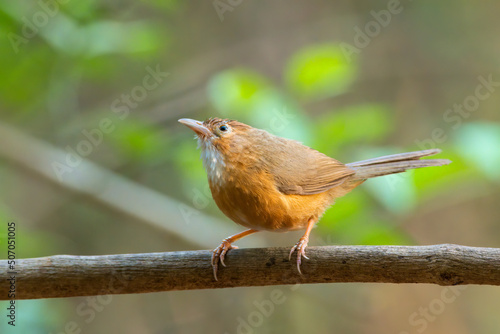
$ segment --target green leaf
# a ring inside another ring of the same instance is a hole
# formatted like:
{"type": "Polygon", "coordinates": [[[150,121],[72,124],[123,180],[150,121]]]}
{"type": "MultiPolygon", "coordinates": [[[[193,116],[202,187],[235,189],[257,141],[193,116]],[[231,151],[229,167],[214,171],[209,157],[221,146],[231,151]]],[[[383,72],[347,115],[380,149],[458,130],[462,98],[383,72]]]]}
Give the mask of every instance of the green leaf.
{"type": "Polygon", "coordinates": [[[366,193],[357,189],[344,197],[337,199],[334,205],[327,210],[321,219],[321,221],[332,226],[336,226],[339,222],[354,218],[358,219],[360,213],[366,212],[374,209],[372,203],[366,193]]]}
{"type": "Polygon", "coordinates": [[[161,157],[167,144],[168,140],[167,136],[163,133],[161,133],[155,128],[141,122],[135,119],[127,119],[114,124],[116,127],[114,131],[109,134],[111,142],[126,159],[130,159],[142,162],[151,162],[156,160],[161,157]]]}
{"type": "Polygon", "coordinates": [[[408,172],[397,174],[389,175],[382,177],[370,179],[365,182],[365,186],[382,205],[392,212],[398,214],[404,214],[410,211],[415,207],[417,200],[415,184],[413,178],[413,171],[406,171],[408,172]]]}
{"type": "Polygon", "coordinates": [[[208,84],[208,95],[210,100],[215,107],[224,117],[235,114],[249,114],[255,105],[257,95],[270,88],[271,88],[266,78],[252,71],[244,69],[232,69],[220,73],[212,77],[208,84]]]}
{"type": "Polygon", "coordinates": [[[297,104],[291,99],[276,90],[269,89],[258,94],[255,99],[255,102],[251,111],[246,117],[243,117],[241,121],[246,122],[255,127],[263,129],[271,133],[281,137],[297,140],[305,144],[310,144],[312,135],[312,123],[297,104]]]}
{"type": "Polygon", "coordinates": [[[335,44],[326,44],[324,45],[318,45],[305,48],[293,55],[286,67],[285,72],[285,82],[292,92],[304,98],[311,99],[315,99],[337,95],[346,91],[357,76],[357,63],[348,61],[339,46],[335,44]]]}
{"type": "MultiPolygon", "coordinates": [[[[370,192],[377,201],[390,211],[397,214],[405,214],[415,207],[417,200],[416,189],[414,179],[414,171],[408,171],[404,173],[394,174],[367,180],[362,186],[370,192]]],[[[406,150],[394,147],[367,147],[357,151],[356,160],[363,160],[391,154],[401,153],[406,150]]]]}
{"type": "Polygon", "coordinates": [[[359,235],[359,243],[365,245],[387,245],[406,244],[410,243],[409,237],[398,229],[386,222],[373,222],[375,223],[365,225],[362,231],[359,235]]]}
{"type": "Polygon", "coordinates": [[[408,243],[409,238],[401,231],[389,222],[377,220],[374,206],[364,192],[355,190],[347,196],[338,200],[338,203],[328,210],[318,224],[318,229],[321,234],[322,244],[332,244],[336,243],[347,244],[395,244],[408,243]]]}
{"type": "Polygon", "coordinates": [[[53,64],[49,57],[54,57],[54,54],[45,48],[37,48],[29,52],[29,57],[19,57],[17,61],[13,63],[9,61],[5,61],[2,65],[10,69],[4,72],[2,78],[0,85],[0,96],[4,102],[17,107],[21,107],[21,110],[13,110],[13,112],[25,111],[34,105],[41,108],[37,102],[44,96],[50,72],[49,68],[53,64]],[[29,78],[29,80],[21,80],[18,78],[29,78]]]}
{"type": "Polygon", "coordinates": [[[475,166],[484,173],[485,176],[496,181],[500,181],[500,124],[484,123],[474,123],[466,124],[458,130],[456,137],[457,149],[467,162],[475,166]]]}
{"type": "Polygon", "coordinates": [[[82,55],[88,57],[93,57],[107,54],[149,52],[155,51],[160,46],[160,37],[155,26],[149,22],[141,21],[124,23],[115,21],[96,21],[84,26],[79,26],[77,22],[72,18],[61,13],[53,19],[47,27],[41,30],[40,34],[53,47],[64,53],[75,56],[82,55]]]}
{"type": "MultiPolygon", "coordinates": [[[[336,243],[347,244],[352,244],[375,243],[375,235],[372,231],[380,231],[381,227],[376,222],[376,217],[375,208],[372,201],[366,194],[366,192],[357,189],[344,197],[337,199],[336,204],[331,207],[323,216],[318,224],[318,229],[321,233],[322,243],[328,245],[336,243]],[[377,229],[374,224],[377,224],[377,229]]],[[[391,231],[394,226],[384,223],[388,226],[384,230],[391,231]]],[[[383,233],[377,233],[378,236],[383,233]]]]}
{"type": "Polygon", "coordinates": [[[386,137],[393,130],[393,122],[390,116],[390,112],[388,108],[382,105],[365,104],[346,108],[329,114],[319,118],[316,122],[315,130],[316,136],[315,147],[321,151],[335,153],[341,146],[359,143],[373,143],[386,137]]]}
{"type": "MultiPolygon", "coordinates": [[[[197,147],[196,140],[188,140],[187,136],[183,136],[183,139],[176,145],[169,150],[173,156],[172,160],[175,164],[178,170],[183,176],[185,178],[196,184],[203,184],[207,182],[207,178],[205,170],[204,170],[200,156],[200,151],[197,147]]],[[[191,135],[189,138],[193,138],[191,135]]]]}
{"type": "Polygon", "coordinates": [[[449,159],[453,162],[449,165],[437,167],[427,168],[423,170],[416,170],[414,174],[414,178],[417,192],[417,196],[420,202],[427,201],[435,197],[439,196],[444,192],[450,192],[450,190],[459,188],[465,183],[470,182],[477,183],[477,177],[479,176],[479,172],[472,170],[468,164],[461,155],[458,154],[450,148],[443,148],[443,153],[434,157],[437,158],[449,159]]]}

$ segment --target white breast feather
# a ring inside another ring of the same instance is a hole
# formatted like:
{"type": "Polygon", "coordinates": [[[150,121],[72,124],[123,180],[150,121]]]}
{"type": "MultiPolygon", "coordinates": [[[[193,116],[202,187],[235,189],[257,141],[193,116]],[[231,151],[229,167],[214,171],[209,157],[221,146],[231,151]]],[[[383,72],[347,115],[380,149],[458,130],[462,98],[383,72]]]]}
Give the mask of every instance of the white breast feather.
{"type": "Polygon", "coordinates": [[[222,176],[223,172],[226,165],[224,159],[218,150],[210,143],[200,139],[198,139],[198,145],[201,150],[201,158],[205,169],[209,178],[212,183],[220,186],[223,180],[222,176]]]}

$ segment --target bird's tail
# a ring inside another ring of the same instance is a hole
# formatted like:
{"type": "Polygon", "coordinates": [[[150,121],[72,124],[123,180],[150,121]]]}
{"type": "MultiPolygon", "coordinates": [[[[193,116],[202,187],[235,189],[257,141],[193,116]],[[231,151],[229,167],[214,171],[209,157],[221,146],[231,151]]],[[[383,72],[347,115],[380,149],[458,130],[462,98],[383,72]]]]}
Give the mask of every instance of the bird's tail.
{"type": "Polygon", "coordinates": [[[381,176],[403,172],[409,169],[446,165],[452,162],[447,159],[437,159],[419,160],[420,158],[437,154],[442,151],[439,149],[431,149],[426,150],[390,155],[347,164],[348,167],[356,171],[354,178],[361,180],[381,176]]]}

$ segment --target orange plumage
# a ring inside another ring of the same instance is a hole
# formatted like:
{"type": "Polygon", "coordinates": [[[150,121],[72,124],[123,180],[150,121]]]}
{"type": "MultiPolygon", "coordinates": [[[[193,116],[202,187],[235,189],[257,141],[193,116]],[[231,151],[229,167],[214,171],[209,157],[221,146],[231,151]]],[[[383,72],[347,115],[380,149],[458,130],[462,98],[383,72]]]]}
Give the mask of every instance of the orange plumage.
{"type": "Polygon", "coordinates": [[[305,256],[305,250],[311,229],[328,207],[332,205],[335,199],[346,194],[362,183],[368,178],[402,172],[408,169],[449,164],[449,160],[438,159],[432,160],[418,160],[422,157],[439,153],[438,149],[399,154],[367,160],[349,164],[344,164],[319,152],[292,140],[282,138],[233,120],[213,118],[203,122],[187,119],[178,120],[194,130],[197,136],[213,197],[217,205],[223,213],[235,222],[250,229],[225,239],[214,251],[212,261],[215,279],[219,261],[224,265],[224,256],[228,250],[235,247],[231,243],[245,236],[262,230],[282,232],[306,229],[305,234],[292,249],[290,255],[297,249],[297,268],[300,273],[301,256],[305,256]]]}

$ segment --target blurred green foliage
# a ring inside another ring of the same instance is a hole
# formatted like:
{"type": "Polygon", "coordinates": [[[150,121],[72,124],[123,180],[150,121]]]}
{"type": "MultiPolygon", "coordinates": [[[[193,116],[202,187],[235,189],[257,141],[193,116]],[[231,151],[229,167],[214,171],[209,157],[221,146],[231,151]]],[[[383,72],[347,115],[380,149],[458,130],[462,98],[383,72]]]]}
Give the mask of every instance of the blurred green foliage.
{"type": "MultiPolygon", "coordinates": [[[[102,118],[111,118],[114,127],[87,159],[192,205],[194,195],[207,197],[207,211],[230,223],[209,199],[206,177],[192,133],[174,122],[179,117],[206,118],[216,116],[236,119],[280,136],[297,140],[341,161],[348,162],[419,149],[411,136],[425,130],[424,137],[438,126],[444,128],[449,140],[437,144],[444,152],[439,156],[454,161],[445,168],[434,168],[370,180],[344,198],[326,212],[314,233],[322,244],[410,244],[414,242],[404,224],[427,206],[443,207],[452,201],[483,191],[500,180],[500,123],[478,120],[478,112],[456,129],[442,120],[442,113],[433,114],[414,102],[423,95],[413,94],[421,79],[425,100],[450,95],[454,102],[441,102],[444,109],[463,99],[464,92],[451,85],[465,81],[455,69],[465,69],[477,76],[487,62],[475,60],[466,66],[464,60],[474,59],[482,39],[474,37],[482,23],[483,13],[476,4],[460,4],[466,8],[448,16],[450,3],[414,4],[390,24],[397,30],[372,39],[371,44],[358,55],[345,56],[340,45],[344,33],[332,38],[309,31],[307,43],[282,42],[279,28],[267,37],[273,39],[275,50],[292,50],[276,63],[264,57],[255,62],[238,60],[225,46],[237,43],[229,37],[245,30],[247,3],[225,13],[227,19],[222,27],[213,11],[209,30],[200,23],[207,15],[185,10],[195,5],[179,1],[147,0],[133,3],[89,1],[68,1],[59,7],[56,14],[29,36],[23,35],[23,26],[41,11],[40,2],[18,1],[0,1],[0,69],[0,120],[63,149],[76,146],[84,137],[81,131],[96,128],[102,118]],[[123,119],[113,112],[111,104],[142,83],[146,68],[157,64],[165,71],[172,71],[176,78],[148,96],[123,119]],[[184,95],[173,116],[162,114],[164,103],[194,89],[206,85],[199,108],[189,108],[184,95]],[[441,87],[434,82],[436,73],[450,78],[441,87]],[[481,18],[479,22],[467,20],[467,25],[462,22],[465,13],[481,18]],[[230,56],[238,64],[257,64],[222,67],[230,56]],[[362,80],[366,87],[361,95],[353,95],[362,80]],[[413,124],[419,111],[426,124],[413,124]],[[407,82],[401,78],[409,78],[408,90],[396,86],[407,82]],[[392,51],[397,55],[383,63],[383,58],[392,51]],[[239,11],[244,17],[227,23],[239,11]],[[264,69],[280,63],[275,73],[264,69]],[[371,78],[362,78],[365,71],[370,72],[371,78]],[[153,115],[156,106],[162,111],[153,115]]],[[[80,251],[84,243],[76,244],[76,236],[107,240],[115,233],[111,230],[98,237],[96,231],[105,231],[103,214],[80,198],[58,198],[35,218],[23,209],[40,200],[39,193],[25,199],[22,194],[31,193],[30,180],[20,183],[8,162],[1,161],[0,176],[6,203],[18,203],[11,207],[0,202],[0,221],[6,221],[16,216],[26,220],[18,230],[21,258],[80,251]],[[51,225],[56,232],[47,231],[51,225]]],[[[68,301],[19,301],[19,333],[62,332],[65,321],[77,318],[68,301]]],[[[341,31],[349,31],[373,8],[369,7],[360,17],[348,15],[334,22],[341,31]]],[[[489,46],[494,44],[496,29],[489,29],[481,34],[489,46]]],[[[479,59],[492,59],[497,69],[498,60],[494,52],[488,52],[479,59]]],[[[498,114],[493,97],[484,108],[498,114]]],[[[6,243],[6,231],[0,228],[0,246],[6,243]]],[[[178,315],[182,326],[193,320],[178,315]]],[[[338,3],[331,2],[318,7],[321,11],[338,3]]],[[[297,319],[314,308],[302,308],[297,319]]],[[[136,321],[142,326],[149,321],[146,316],[136,321]]],[[[2,320],[0,332],[10,333],[2,320]]],[[[365,4],[350,6],[363,12],[365,4]]],[[[251,46],[252,59],[260,56],[251,46]]],[[[196,299],[185,298],[191,308],[196,299]]],[[[325,305],[330,317],[331,299],[325,305]]],[[[497,10],[489,10],[495,21],[497,10]]],[[[306,18],[309,11],[298,10],[306,18]]],[[[272,15],[272,28],[278,18],[272,15]]],[[[177,308],[174,297],[169,302],[177,308]]]]}
{"type": "MultiPolygon", "coordinates": [[[[207,82],[207,97],[217,114],[245,122],[280,136],[298,140],[333,157],[355,160],[414,149],[411,147],[393,147],[385,144],[395,130],[394,113],[390,106],[377,103],[355,103],[333,110],[327,107],[311,116],[304,108],[304,101],[316,102],[331,99],[350,91],[360,72],[358,57],[345,57],[339,43],[329,42],[309,45],[291,53],[282,73],[282,85],[277,85],[273,79],[250,68],[239,67],[226,69],[213,75],[207,82]]],[[[171,38],[169,30],[158,30],[159,23],[154,20],[111,20],[98,10],[97,1],[66,5],[34,39],[18,45],[26,50],[18,57],[15,52],[2,52],[3,66],[9,68],[0,84],[3,103],[29,115],[42,106],[44,99],[54,100],[57,107],[47,113],[52,117],[66,119],[66,103],[80,104],[70,96],[78,90],[85,90],[87,82],[103,86],[119,77],[123,67],[135,63],[131,70],[139,78],[143,73],[144,66],[137,66],[143,59],[152,58],[160,48],[168,48],[171,38]],[[26,81],[19,81],[18,77],[31,77],[26,81]]],[[[337,239],[347,243],[364,240],[370,243],[403,242],[407,239],[401,231],[396,231],[394,217],[407,215],[428,200],[440,189],[453,186],[471,179],[471,170],[489,179],[498,180],[500,176],[496,167],[500,162],[499,148],[500,142],[499,125],[487,123],[469,123],[454,132],[453,140],[445,144],[446,155],[455,162],[445,170],[437,168],[421,173],[410,173],[372,180],[327,213],[320,225],[325,231],[331,229],[337,239]],[[381,215],[375,224],[370,217],[381,215]]],[[[206,178],[193,143],[184,139],[181,144],[173,145],[169,135],[155,126],[144,121],[132,110],[131,116],[115,122],[116,129],[106,137],[104,144],[91,159],[102,160],[112,165],[116,162],[154,166],[167,161],[173,164],[186,181],[182,183],[183,196],[190,198],[194,189],[206,189],[206,178]]],[[[22,22],[23,15],[29,18],[33,11],[22,3],[2,3],[1,10],[0,30],[7,34],[22,22]]],[[[107,115],[108,111],[91,114],[89,118],[70,123],[52,140],[77,143],[82,137],[79,132],[86,128],[78,124],[91,126],[107,115]]],[[[150,2],[167,13],[181,9],[181,4],[170,1],[168,5],[150,2]]],[[[101,98],[110,101],[109,96],[119,96],[108,90],[101,98]]],[[[192,134],[181,133],[185,139],[192,134]]],[[[132,87],[123,86],[125,91],[132,87]]],[[[212,203],[211,210],[217,211],[212,203]]]]}
{"type": "Polygon", "coordinates": [[[330,96],[334,96],[345,92],[356,77],[358,67],[355,61],[351,62],[347,60],[340,46],[333,44],[323,44],[310,46],[303,49],[294,54],[289,61],[285,70],[285,82],[290,91],[299,97],[310,99],[318,99],[330,96]]]}
{"type": "Polygon", "coordinates": [[[235,69],[222,72],[213,77],[208,84],[208,93],[212,103],[222,114],[229,114],[235,110],[242,114],[250,114],[254,110],[260,95],[271,88],[271,84],[263,76],[248,69],[235,69]]]}
{"type": "Polygon", "coordinates": [[[316,131],[316,139],[314,142],[314,147],[323,152],[332,155],[344,149],[352,148],[356,145],[362,145],[367,143],[374,144],[381,143],[383,139],[387,138],[394,126],[390,116],[390,112],[389,108],[375,104],[366,104],[364,105],[359,105],[333,111],[326,113],[317,120],[316,131]]]}
{"type": "Polygon", "coordinates": [[[500,181],[500,124],[484,123],[471,123],[463,126],[457,133],[456,138],[458,150],[470,165],[476,166],[486,177],[494,181],[500,181]]]}

